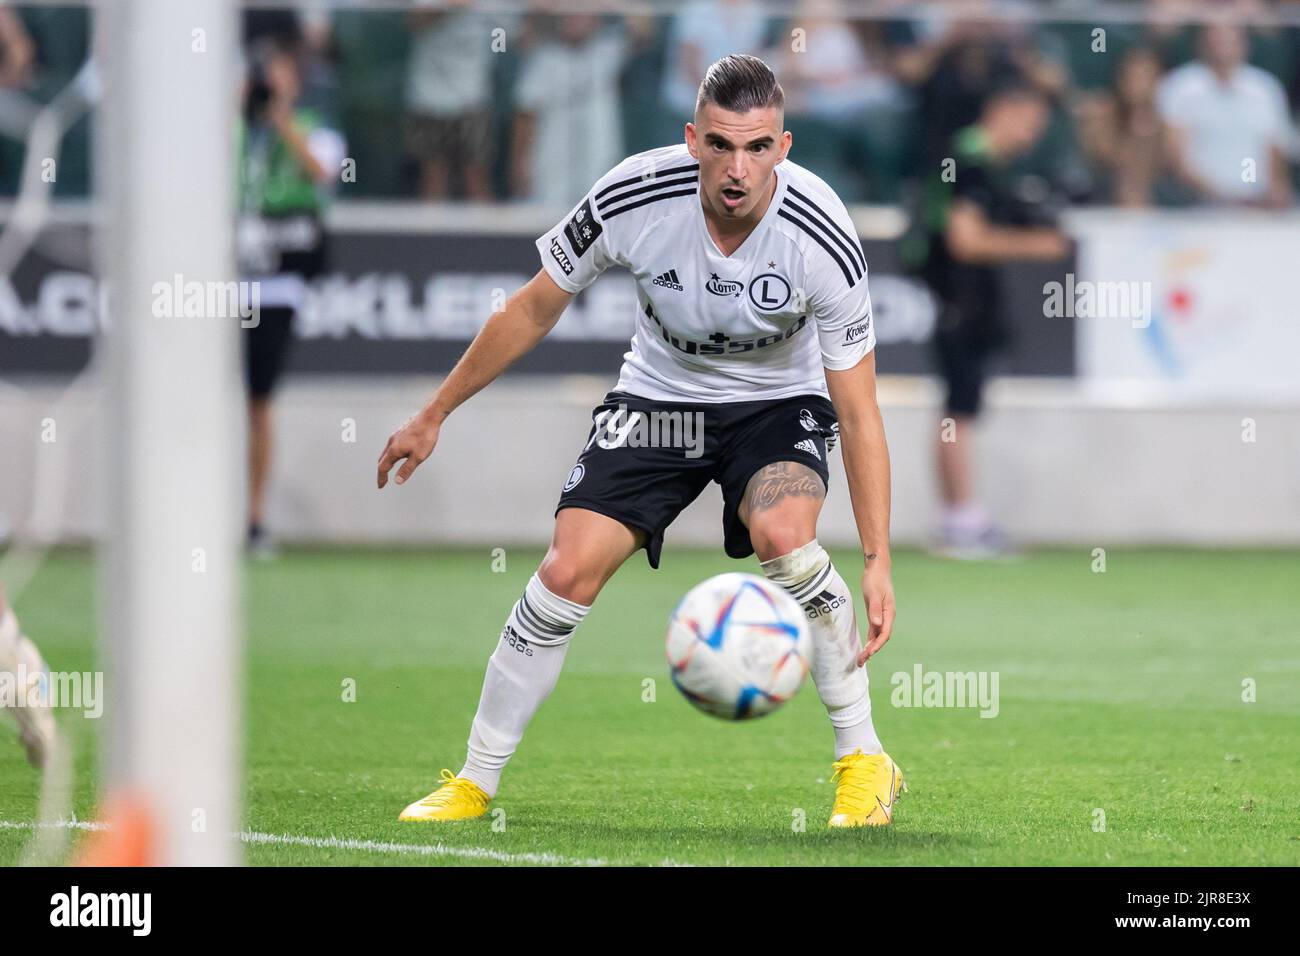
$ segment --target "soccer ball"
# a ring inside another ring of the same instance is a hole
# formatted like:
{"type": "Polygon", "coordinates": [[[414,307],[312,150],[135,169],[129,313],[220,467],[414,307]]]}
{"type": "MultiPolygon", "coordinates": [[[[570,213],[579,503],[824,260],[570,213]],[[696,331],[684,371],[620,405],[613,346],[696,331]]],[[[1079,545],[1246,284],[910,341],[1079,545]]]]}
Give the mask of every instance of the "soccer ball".
{"type": "Polygon", "coordinates": [[[773,711],[797,692],[808,673],[812,644],[803,610],[784,590],[755,575],[727,572],[704,581],[687,593],[670,617],[666,645],[672,682],[692,704],[709,715],[735,720],[758,717],[773,711]]]}

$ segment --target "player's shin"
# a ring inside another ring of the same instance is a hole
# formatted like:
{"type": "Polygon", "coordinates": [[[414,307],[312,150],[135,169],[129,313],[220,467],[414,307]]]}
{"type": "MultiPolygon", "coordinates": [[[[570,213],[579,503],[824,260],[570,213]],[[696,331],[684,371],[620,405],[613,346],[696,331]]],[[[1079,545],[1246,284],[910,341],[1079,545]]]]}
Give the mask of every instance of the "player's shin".
{"type": "Polygon", "coordinates": [[[13,648],[16,647],[19,632],[16,617],[0,596],[0,663],[13,653],[13,648]]]}
{"type": "Polygon", "coordinates": [[[807,544],[761,564],[765,577],[782,587],[798,601],[808,616],[814,649],[811,674],[834,729],[836,741],[835,754],[837,759],[856,750],[870,755],[884,751],[873,727],[866,669],[857,665],[857,656],[861,646],[854,608],[853,593],[833,566],[827,553],[815,539],[807,544]]]}
{"type": "Polygon", "coordinates": [[[470,733],[467,761],[459,776],[470,779],[492,797],[496,792],[502,771],[518,745],[530,720],[556,685],[572,633],[590,609],[551,593],[535,573],[509,616],[494,654],[490,657],[479,704],[470,733]]]}
{"type": "Polygon", "coordinates": [[[10,692],[0,695],[0,709],[10,708],[10,713],[18,725],[20,739],[26,749],[29,762],[36,767],[44,766],[55,744],[56,728],[50,706],[48,668],[38,649],[21,631],[13,610],[4,605],[0,610],[0,674],[4,674],[10,692]]]}

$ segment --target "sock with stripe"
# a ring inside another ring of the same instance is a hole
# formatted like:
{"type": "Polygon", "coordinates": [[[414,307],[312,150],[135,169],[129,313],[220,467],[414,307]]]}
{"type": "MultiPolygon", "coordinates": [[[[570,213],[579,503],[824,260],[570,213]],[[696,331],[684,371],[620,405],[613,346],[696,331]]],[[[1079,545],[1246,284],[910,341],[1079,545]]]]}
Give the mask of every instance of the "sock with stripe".
{"type": "Polygon", "coordinates": [[[492,797],[496,792],[504,767],[516,749],[530,720],[556,685],[572,633],[590,609],[551,593],[534,573],[508,618],[496,649],[489,661],[478,708],[471,727],[467,760],[459,775],[470,779],[492,797]]]}
{"type": "Polygon", "coordinates": [[[761,563],[764,575],[792,595],[806,611],[814,648],[811,674],[835,732],[835,755],[837,759],[858,749],[867,755],[884,751],[873,727],[866,669],[855,662],[861,646],[854,608],[854,596],[843,579],[834,568],[826,551],[815,540],[784,555],[761,563]]]}

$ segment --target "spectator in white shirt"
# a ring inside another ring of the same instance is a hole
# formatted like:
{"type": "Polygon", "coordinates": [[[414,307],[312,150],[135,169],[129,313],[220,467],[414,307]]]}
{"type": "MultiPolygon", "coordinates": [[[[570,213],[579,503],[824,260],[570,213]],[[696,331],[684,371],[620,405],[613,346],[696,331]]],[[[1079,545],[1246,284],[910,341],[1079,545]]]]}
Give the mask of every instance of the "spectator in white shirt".
{"type": "Polygon", "coordinates": [[[1246,62],[1248,39],[1242,27],[1228,24],[1211,24],[1202,28],[1199,59],[1171,71],[1161,84],[1157,96],[1158,109],[1166,127],[1172,173],[1201,200],[1213,203],[1281,207],[1291,204],[1292,194],[1288,161],[1291,133],[1284,89],[1276,77],[1246,62]]]}
{"type": "Polygon", "coordinates": [[[471,0],[450,0],[437,8],[425,0],[409,15],[413,34],[406,95],[408,145],[420,165],[420,194],[424,199],[439,200],[452,196],[452,177],[459,171],[463,197],[480,201],[492,199],[490,172],[492,163],[491,68],[493,22],[473,9],[471,0]]]}
{"type": "Polygon", "coordinates": [[[512,141],[512,192],[521,198],[566,207],[580,199],[592,183],[620,161],[624,154],[619,95],[620,76],[627,54],[627,39],[622,23],[609,23],[597,14],[570,14],[545,20],[549,27],[527,54],[515,90],[515,111],[512,141]]]}
{"type": "Polygon", "coordinates": [[[761,6],[751,0],[690,0],[680,7],[670,22],[663,85],[664,104],[677,122],[679,132],[693,116],[699,86],[709,65],[731,53],[759,54],[763,51],[770,24],[761,6]]]}

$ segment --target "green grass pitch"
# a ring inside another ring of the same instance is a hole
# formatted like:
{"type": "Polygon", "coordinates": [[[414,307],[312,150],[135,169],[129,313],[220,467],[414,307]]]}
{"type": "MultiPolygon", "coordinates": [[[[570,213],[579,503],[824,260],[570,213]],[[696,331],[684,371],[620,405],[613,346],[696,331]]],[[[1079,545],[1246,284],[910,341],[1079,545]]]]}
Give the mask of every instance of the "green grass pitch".
{"type": "MultiPolygon", "coordinates": [[[[502,573],[486,548],[478,551],[290,551],[279,562],[247,568],[246,801],[246,859],[253,864],[495,865],[509,863],[961,865],[1296,865],[1300,858],[1300,560],[1295,552],[1109,551],[1105,573],[1093,573],[1091,550],[1041,552],[1013,564],[955,564],[908,552],[896,556],[894,573],[900,613],[893,641],[870,664],[876,727],[910,782],[891,829],[828,832],[832,734],[811,683],[783,710],[757,721],[730,724],[697,713],[679,696],[667,676],[662,637],[668,613],[688,587],[712,573],[757,567],[708,552],[670,551],[656,573],[638,555],[617,575],[575,637],[564,673],[508,770],[492,817],[451,825],[398,824],[396,813],[432,788],[441,767],[459,770],[485,664],[507,612],[541,555],[536,549],[508,549],[502,573]],[[927,671],[998,672],[998,716],[981,719],[978,710],[893,707],[891,677],[919,665],[927,671]],[[1243,701],[1244,681],[1254,681],[1255,701],[1243,701]],[[347,680],[355,681],[356,702],[344,701],[347,680]]],[[[93,669],[93,562],[82,552],[55,552],[17,602],[22,621],[57,670],[93,669]]],[[[6,725],[0,733],[0,863],[17,862],[36,814],[38,783],[6,725]]],[[[64,716],[78,753],[74,811],[81,821],[93,816],[98,722],[64,716]]],[[[839,552],[838,567],[855,581],[861,558],[839,552]]]]}

